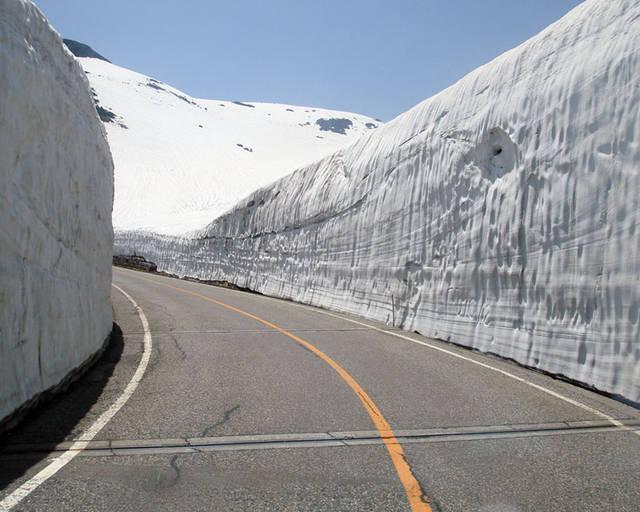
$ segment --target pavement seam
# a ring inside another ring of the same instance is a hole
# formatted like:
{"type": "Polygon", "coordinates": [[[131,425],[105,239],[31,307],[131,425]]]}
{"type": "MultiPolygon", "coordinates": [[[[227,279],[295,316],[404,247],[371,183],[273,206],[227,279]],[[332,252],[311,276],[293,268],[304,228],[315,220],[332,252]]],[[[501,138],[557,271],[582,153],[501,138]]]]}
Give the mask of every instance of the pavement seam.
{"type": "MultiPolygon", "coordinates": [[[[63,443],[55,446],[50,443],[44,443],[40,445],[15,445],[4,449],[0,454],[0,459],[4,458],[45,452],[60,453],[71,450],[81,451],[90,456],[94,451],[99,454],[126,455],[133,451],[143,454],[161,450],[191,448],[197,451],[209,448],[240,447],[244,449],[253,445],[257,449],[265,445],[274,445],[291,446],[297,443],[304,443],[312,447],[322,447],[337,441],[344,446],[371,444],[382,444],[384,440],[393,437],[399,442],[423,443],[444,441],[493,439],[523,437],[536,437],[544,435],[558,435],[592,433],[619,431],[619,428],[603,420],[564,422],[533,424],[459,427],[449,427],[426,429],[397,430],[394,435],[381,435],[375,431],[358,431],[276,434],[244,435],[210,437],[126,440],[105,440],[88,442],[84,448],[73,448],[71,443],[63,443]]],[[[635,431],[640,429],[640,420],[624,420],[625,426],[635,431]]]]}

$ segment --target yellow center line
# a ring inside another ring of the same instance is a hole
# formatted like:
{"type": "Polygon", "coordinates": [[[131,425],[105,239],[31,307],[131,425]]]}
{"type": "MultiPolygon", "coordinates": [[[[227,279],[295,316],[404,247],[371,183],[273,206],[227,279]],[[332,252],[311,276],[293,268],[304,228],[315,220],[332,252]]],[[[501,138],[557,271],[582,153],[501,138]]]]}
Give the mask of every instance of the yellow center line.
{"type": "Polygon", "coordinates": [[[254,320],[281,333],[312,352],[330,366],[349,386],[358,397],[367,412],[380,435],[407,495],[412,511],[417,512],[432,512],[427,498],[407,462],[403,448],[397,439],[391,426],[373,400],[360,385],[346,370],[330,357],[312,344],[293,333],[265,319],[236,307],[223,302],[189,290],[163,283],[140,276],[140,278],[199,298],[217,305],[254,320]]]}

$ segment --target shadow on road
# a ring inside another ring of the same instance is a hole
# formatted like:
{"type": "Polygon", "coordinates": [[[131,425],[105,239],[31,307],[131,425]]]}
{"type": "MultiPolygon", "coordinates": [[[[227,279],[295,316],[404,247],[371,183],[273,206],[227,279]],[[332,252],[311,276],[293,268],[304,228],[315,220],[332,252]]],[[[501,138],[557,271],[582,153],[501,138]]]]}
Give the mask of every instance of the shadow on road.
{"type": "Polygon", "coordinates": [[[123,353],[124,341],[120,327],[114,323],[110,341],[101,357],[76,381],[65,390],[28,413],[17,426],[0,437],[0,492],[38,463],[49,456],[50,452],[26,450],[30,453],[23,455],[7,454],[9,447],[20,445],[53,445],[65,441],[73,440],[74,431],[79,423],[98,401],[123,353]]]}

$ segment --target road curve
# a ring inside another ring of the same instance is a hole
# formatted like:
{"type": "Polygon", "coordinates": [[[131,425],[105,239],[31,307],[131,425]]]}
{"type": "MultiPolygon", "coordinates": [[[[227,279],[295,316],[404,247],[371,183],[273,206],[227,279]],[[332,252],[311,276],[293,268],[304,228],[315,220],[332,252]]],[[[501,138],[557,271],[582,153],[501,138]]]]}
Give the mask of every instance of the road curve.
{"type": "Polygon", "coordinates": [[[148,321],[153,343],[145,373],[114,416],[105,416],[129,389],[148,347],[138,311],[125,295],[113,289],[114,317],[123,334],[89,373],[61,397],[37,411],[16,431],[0,441],[0,503],[27,486],[30,491],[14,510],[420,510],[512,512],[530,510],[637,511],[640,503],[640,414],[636,409],[602,396],[488,356],[369,322],[262,296],[114,268],[114,282],[137,303],[148,321]],[[44,481],[33,479],[63,456],[69,460],[44,481]],[[71,458],[67,450],[89,431],[95,435],[71,458]],[[103,417],[110,417],[96,434],[94,425],[103,417]]]}

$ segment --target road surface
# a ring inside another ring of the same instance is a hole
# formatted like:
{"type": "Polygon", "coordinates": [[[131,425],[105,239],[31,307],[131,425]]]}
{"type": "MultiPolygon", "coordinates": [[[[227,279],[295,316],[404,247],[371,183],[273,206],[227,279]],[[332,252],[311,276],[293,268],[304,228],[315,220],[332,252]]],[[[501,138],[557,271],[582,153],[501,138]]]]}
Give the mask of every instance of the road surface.
{"type": "Polygon", "coordinates": [[[608,398],[502,360],[364,320],[257,295],[115,268],[113,296],[114,318],[123,333],[85,377],[55,401],[37,410],[12,435],[4,437],[0,460],[0,510],[166,511],[171,510],[225,511],[420,510],[510,512],[523,511],[640,511],[640,411],[608,398]]]}

